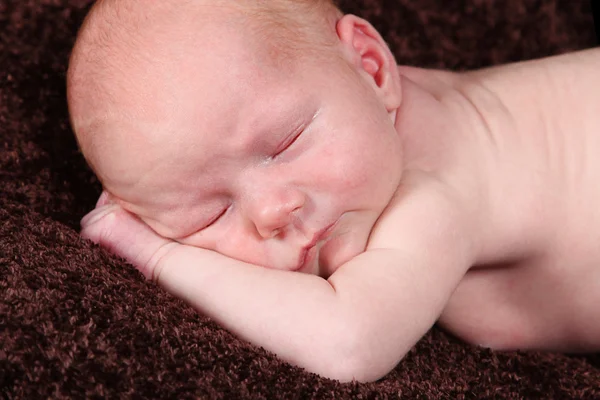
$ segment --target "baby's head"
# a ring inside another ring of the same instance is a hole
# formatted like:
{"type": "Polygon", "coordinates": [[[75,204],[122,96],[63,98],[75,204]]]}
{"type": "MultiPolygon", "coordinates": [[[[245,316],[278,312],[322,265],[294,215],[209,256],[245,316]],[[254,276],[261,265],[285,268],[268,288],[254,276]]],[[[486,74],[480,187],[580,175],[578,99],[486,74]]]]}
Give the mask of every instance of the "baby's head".
{"type": "Polygon", "coordinates": [[[99,0],[84,23],[73,52],[68,77],[68,97],[73,127],[84,155],[113,200],[142,219],[159,234],[187,244],[212,249],[234,258],[268,267],[328,275],[345,262],[365,249],[371,229],[395,192],[401,175],[401,145],[393,123],[401,100],[395,61],[384,41],[366,21],[351,15],[343,16],[328,0],[189,0],[150,2],[139,0],[99,0]]]}

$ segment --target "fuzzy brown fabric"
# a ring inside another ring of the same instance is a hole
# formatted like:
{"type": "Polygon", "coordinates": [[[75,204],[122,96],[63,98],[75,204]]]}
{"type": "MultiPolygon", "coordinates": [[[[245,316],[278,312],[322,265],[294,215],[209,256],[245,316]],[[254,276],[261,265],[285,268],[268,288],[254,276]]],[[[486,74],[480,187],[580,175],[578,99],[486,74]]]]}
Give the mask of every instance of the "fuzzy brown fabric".
{"type": "MultiPolygon", "coordinates": [[[[278,360],[272,354],[243,342],[143,278],[126,263],[78,237],[78,221],[94,204],[101,189],[79,154],[69,125],[65,99],[65,74],[70,48],[90,0],[0,0],[0,393],[3,398],[228,398],[342,399],[417,398],[600,398],[600,356],[513,352],[503,353],[468,346],[435,327],[392,373],[377,382],[368,384],[342,384],[312,375],[278,360]]],[[[380,29],[402,63],[424,66],[464,69],[543,56],[596,45],[589,2],[581,0],[455,0],[342,0],[342,9],[367,17],[380,29]]]]}

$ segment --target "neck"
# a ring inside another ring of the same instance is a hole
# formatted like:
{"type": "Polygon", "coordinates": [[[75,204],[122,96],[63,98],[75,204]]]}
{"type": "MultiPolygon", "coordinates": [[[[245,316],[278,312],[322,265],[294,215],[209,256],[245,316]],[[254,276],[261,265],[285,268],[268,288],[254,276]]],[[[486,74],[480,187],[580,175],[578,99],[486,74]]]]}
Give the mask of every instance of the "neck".
{"type": "Polygon", "coordinates": [[[477,143],[486,136],[477,117],[478,113],[471,110],[470,102],[454,87],[459,87],[460,75],[448,72],[400,67],[400,80],[402,92],[402,103],[397,112],[395,126],[402,139],[403,151],[403,165],[405,173],[417,172],[417,174],[425,173],[436,182],[442,182],[447,187],[458,210],[455,225],[465,232],[462,236],[470,239],[469,247],[473,253],[471,259],[478,263],[480,250],[483,246],[480,230],[483,229],[481,222],[486,217],[486,202],[481,197],[480,183],[484,181],[484,172],[479,169],[477,143]]]}
{"type": "Polygon", "coordinates": [[[404,153],[404,170],[416,170],[428,172],[441,176],[453,170],[455,165],[471,155],[475,149],[464,145],[472,141],[472,136],[480,136],[481,125],[476,123],[473,110],[463,105],[471,103],[465,100],[464,95],[453,88],[460,82],[461,76],[450,72],[400,67],[400,78],[403,102],[397,111],[395,122],[396,129],[402,138],[404,153]]]}
{"type": "MultiPolygon", "coordinates": [[[[497,193],[499,164],[494,161],[505,153],[497,145],[503,141],[513,116],[507,113],[502,101],[494,97],[494,104],[480,85],[474,83],[468,75],[411,68],[400,73],[404,100],[396,118],[396,128],[403,139],[404,151],[404,167],[406,171],[414,170],[429,173],[449,187],[466,211],[464,220],[456,223],[466,225],[474,242],[473,246],[477,253],[474,258],[478,264],[497,261],[497,254],[506,254],[507,243],[498,239],[521,237],[513,232],[497,232],[491,228],[504,224],[498,221],[506,211],[505,202],[498,203],[498,199],[505,199],[506,193],[497,193]]],[[[521,229],[521,220],[514,220],[512,226],[521,229]]]]}

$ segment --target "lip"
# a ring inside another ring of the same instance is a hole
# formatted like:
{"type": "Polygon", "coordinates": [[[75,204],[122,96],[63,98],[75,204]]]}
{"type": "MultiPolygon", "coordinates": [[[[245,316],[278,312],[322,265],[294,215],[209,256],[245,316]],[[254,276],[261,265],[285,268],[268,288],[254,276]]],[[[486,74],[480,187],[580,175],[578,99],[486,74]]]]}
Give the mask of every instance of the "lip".
{"type": "Polygon", "coordinates": [[[335,223],[331,224],[320,230],[316,232],[310,242],[303,247],[300,252],[298,263],[297,267],[292,270],[294,271],[298,271],[303,269],[311,262],[316,255],[316,251],[312,251],[319,242],[327,237],[333,229],[337,223],[337,220],[335,223]]]}

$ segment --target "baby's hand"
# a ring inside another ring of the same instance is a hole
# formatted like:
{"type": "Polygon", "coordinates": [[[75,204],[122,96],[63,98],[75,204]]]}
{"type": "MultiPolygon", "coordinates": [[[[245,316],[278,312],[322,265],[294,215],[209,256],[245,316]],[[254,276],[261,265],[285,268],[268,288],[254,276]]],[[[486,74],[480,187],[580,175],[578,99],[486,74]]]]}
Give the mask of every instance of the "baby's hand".
{"type": "Polygon", "coordinates": [[[139,270],[148,279],[158,280],[160,273],[161,260],[178,247],[183,247],[183,245],[160,236],[154,232],[151,228],[138,218],[110,200],[107,194],[103,193],[98,202],[95,209],[85,216],[81,222],[82,230],[81,235],[125,259],[139,270]]]}

